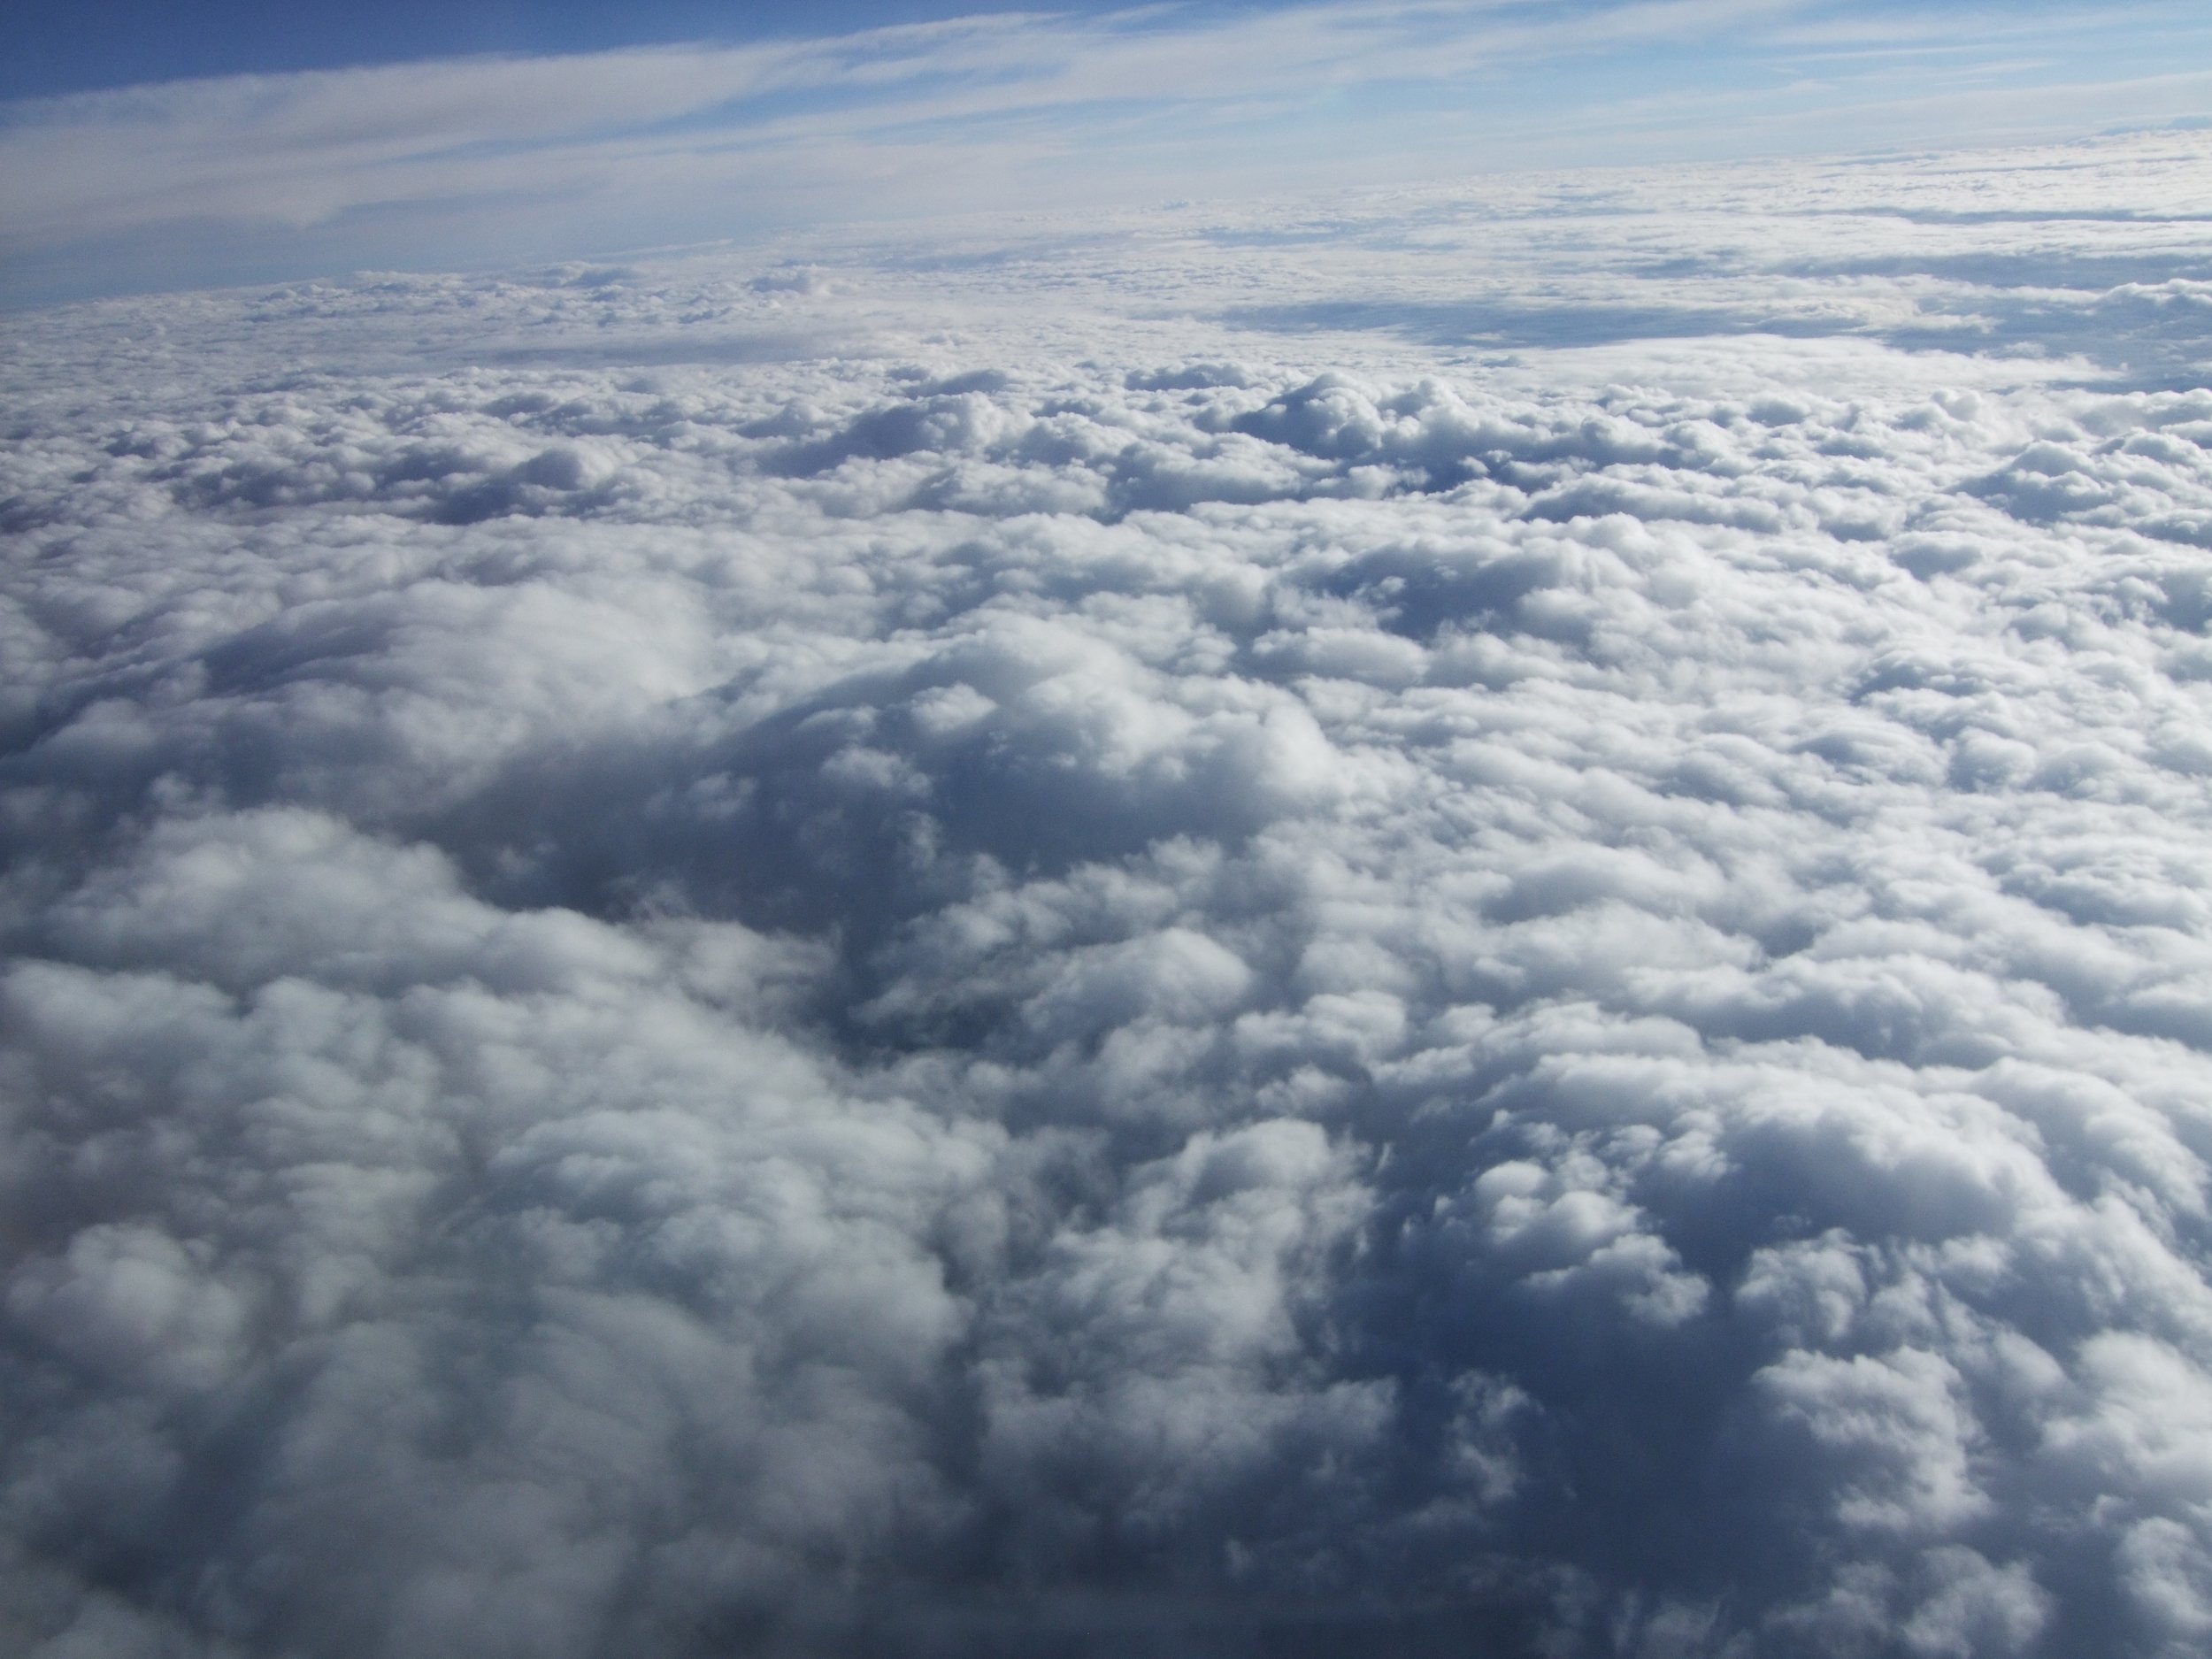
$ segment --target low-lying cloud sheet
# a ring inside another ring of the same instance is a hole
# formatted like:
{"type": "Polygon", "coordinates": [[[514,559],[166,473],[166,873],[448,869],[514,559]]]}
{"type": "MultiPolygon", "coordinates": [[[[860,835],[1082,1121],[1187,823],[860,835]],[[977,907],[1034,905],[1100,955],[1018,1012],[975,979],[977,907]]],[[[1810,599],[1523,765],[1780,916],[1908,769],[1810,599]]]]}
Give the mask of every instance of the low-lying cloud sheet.
{"type": "Polygon", "coordinates": [[[42,1657],[831,1655],[2177,1655],[2212,1641],[2212,142],[2186,134],[1970,160],[1543,180],[1215,216],[1188,206],[1086,227],[494,278],[407,278],[104,303],[11,323],[1,609],[0,1647],[42,1657]]]}

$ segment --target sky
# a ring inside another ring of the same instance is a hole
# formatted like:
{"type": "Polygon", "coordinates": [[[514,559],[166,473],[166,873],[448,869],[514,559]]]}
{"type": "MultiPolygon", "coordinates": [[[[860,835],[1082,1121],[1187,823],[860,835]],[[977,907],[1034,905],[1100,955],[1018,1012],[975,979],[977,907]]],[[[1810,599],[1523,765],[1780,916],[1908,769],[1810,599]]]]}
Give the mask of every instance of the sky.
{"type": "Polygon", "coordinates": [[[2194,1659],[2212,1643],[2212,157],[2200,25],[2184,11],[1690,4],[1153,9],[951,18],[752,12],[703,45],[701,13],[398,12],[376,25],[268,10],[42,28],[0,129],[10,306],[0,320],[0,1653],[71,1659],[2194,1659]]]}
{"type": "Polygon", "coordinates": [[[402,0],[379,7],[229,3],[220,0],[184,9],[156,0],[86,6],[32,2],[12,9],[0,36],[9,50],[0,71],[0,97],[22,97],[226,74],[284,73],[476,55],[570,55],[641,46],[803,38],[972,15],[1041,11],[1079,12],[1117,9],[1108,5],[942,4],[936,0],[838,0],[829,4],[718,3],[714,0],[664,0],[618,7],[584,4],[479,4],[461,6],[402,0]]]}
{"type": "Polygon", "coordinates": [[[435,270],[807,234],[858,223],[987,211],[1093,211],[1166,200],[1432,179],[1532,166],[1883,150],[2046,138],[2200,117],[2212,104],[2212,20],[2177,0],[2124,5],[1839,5],[1824,0],[1475,0],[1471,4],[1093,6],[979,12],[917,7],[521,6],[12,8],[0,115],[0,291],[15,304],[94,294],[385,268],[435,270]]]}

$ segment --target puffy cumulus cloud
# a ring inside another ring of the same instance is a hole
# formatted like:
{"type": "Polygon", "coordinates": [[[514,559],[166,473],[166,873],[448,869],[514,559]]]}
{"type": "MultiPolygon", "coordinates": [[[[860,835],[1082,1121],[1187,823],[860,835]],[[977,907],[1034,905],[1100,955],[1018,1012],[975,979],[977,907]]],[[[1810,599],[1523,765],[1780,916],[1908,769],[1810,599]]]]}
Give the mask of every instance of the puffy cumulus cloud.
{"type": "MultiPolygon", "coordinates": [[[[37,1655],[1491,1652],[1536,1655],[2182,1655],[2212,1631],[2212,887],[2206,872],[2212,396],[2084,355],[2085,319],[2150,300],[2052,283],[1970,357],[1928,319],[2003,298],[1929,257],[1916,206],[1881,221],[1909,273],[1877,304],[1863,263],[1811,294],[1828,334],[1686,339],[1657,301],[1629,334],[1447,349],[1404,306],[1294,330],[1160,316],[1165,285],[1228,281],[1186,243],[1083,279],[1033,251],[986,317],[971,266],[763,281],[755,269],[388,282],[55,312],[10,370],[0,994],[0,1632],[37,1655]],[[459,363],[468,330],[530,350],[459,363]]],[[[2077,220],[2041,173],[1980,179],[2063,268],[2077,220]]],[[[1698,301],[1706,335],[1778,293],[1817,225],[1698,301]]],[[[1619,228],[1614,273],[1718,233],[1680,206],[1619,228]]],[[[1329,244],[1338,277],[1393,280],[1355,237],[1329,244]]]]}

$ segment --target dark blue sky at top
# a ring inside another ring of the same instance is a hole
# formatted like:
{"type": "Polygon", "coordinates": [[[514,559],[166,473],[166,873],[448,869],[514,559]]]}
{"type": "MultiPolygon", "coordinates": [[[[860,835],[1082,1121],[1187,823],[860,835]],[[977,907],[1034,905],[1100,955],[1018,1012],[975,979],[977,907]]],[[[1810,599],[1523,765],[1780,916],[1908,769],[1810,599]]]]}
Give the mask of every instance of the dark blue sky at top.
{"type": "Polygon", "coordinates": [[[0,97],[21,97],[228,73],[287,72],[480,53],[560,53],[699,40],[740,41],[781,35],[820,35],[954,16],[1025,10],[1094,12],[1116,9],[1109,0],[845,0],[810,4],[795,0],[652,0],[620,5],[582,0],[378,0],[376,4],[305,4],[279,0],[13,0],[0,8],[0,97]]]}
{"type": "MultiPolygon", "coordinates": [[[[625,4],[590,0],[9,0],[0,6],[0,100],[240,73],[276,73],[488,54],[539,56],[695,42],[739,42],[780,37],[824,38],[888,26],[995,13],[1091,14],[1150,11],[1161,27],[1177,28],[1229,15],[1295,10],[1315,0],[639,0],[625,4]]],[[[1875,29],[1880,19],[1946,32],[1979,10],[1934,0],[1863,0],[1850,6],[1809,4],[1803,10],[1855,18],[1875,29]]],[[[2042,14],[2082,16],[2080,0],[2021,0],[1985,14],[1985,24],[2024,24],[2042,14]]],[[[1607,12],[1603,0],[1526,0],[1503,12],[1562,19],[1607,12]]],[[[2115,19],[2122,37],[2172,27],[2177,7],[2154,0],[2140,15],[2115,19]]],[[[1709,42],[1705,55],[1724,64],[1734,54],[1724,41],[1709,42]]]]}

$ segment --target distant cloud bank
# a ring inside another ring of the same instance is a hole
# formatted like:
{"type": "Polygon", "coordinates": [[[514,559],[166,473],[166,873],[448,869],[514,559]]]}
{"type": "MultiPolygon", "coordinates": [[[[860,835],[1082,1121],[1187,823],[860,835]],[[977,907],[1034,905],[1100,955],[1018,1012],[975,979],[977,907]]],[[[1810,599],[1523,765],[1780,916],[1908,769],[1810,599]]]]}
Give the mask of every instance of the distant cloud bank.
{"type": "Polygon", "coordinates": [[[795,255],[262,288],[58,309],[18,334],[0,466],[0,1647],[41,1658],[779,1655],[2185,1655],[2212,1640],[2212,398],[2204,382],[2212,140],[2186,134],[1964,159],[1532,179],[1220,214],[1201,208],[795,255]]]}
{"type": "Polygon", "coordinates": [[[176,81],[0,103],[0,301],[14,303],[388,268],[441,270],[767,237],[837,224],[986,211],[1109,211],[1164,199],[1462,177],[1470,170],[2048,140],[2203,114],[2212,96],[2212,29],[2197,7],[2157,0],[2125,11],[2047,1],[1990,13],[1917,4],[1838,4],[1830,0],[1394,0],[1394,4],[1179,5],[969,17],[820,37],[539,56],[491,56],[176,81]]]}

